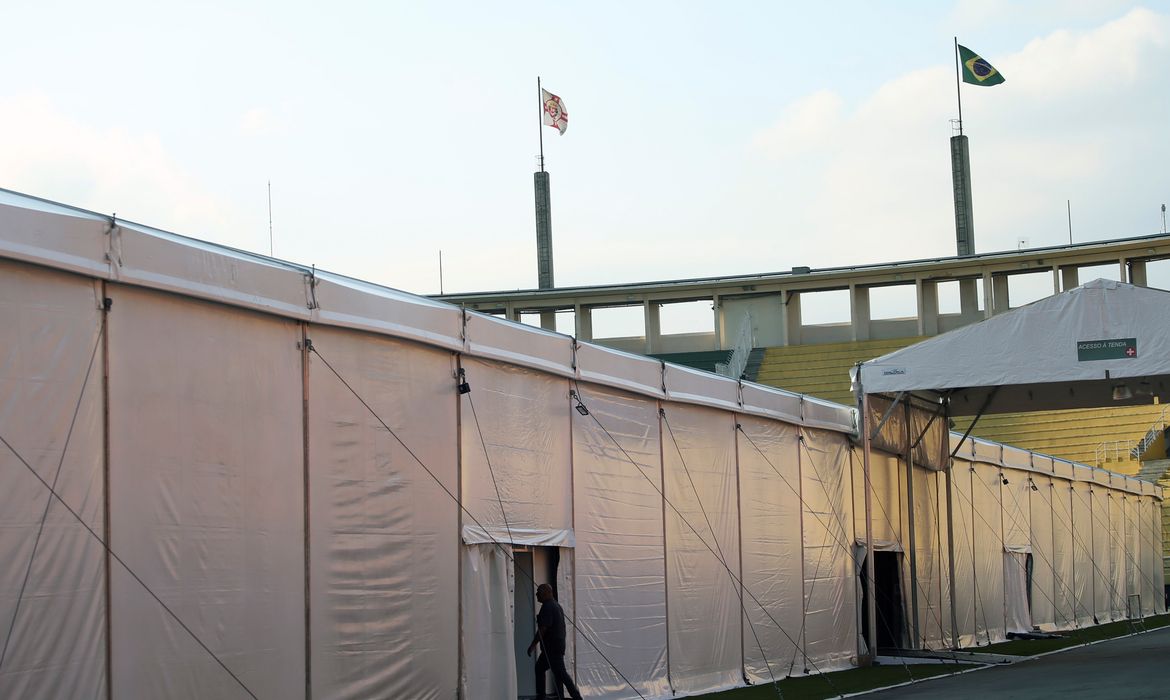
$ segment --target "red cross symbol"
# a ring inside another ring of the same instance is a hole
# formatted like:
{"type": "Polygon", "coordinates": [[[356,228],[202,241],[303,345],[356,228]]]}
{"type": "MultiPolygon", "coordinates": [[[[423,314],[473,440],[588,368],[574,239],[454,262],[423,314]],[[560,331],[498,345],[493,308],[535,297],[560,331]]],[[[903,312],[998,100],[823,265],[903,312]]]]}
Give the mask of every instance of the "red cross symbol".
{"type": "Polygon", "coordinates": [[[1136,348],[1132,347],[1128,347],[1127,349],[1126,347],[1125,354],[1129,357],[1135,357],[1136,355],[1136,348]]]}

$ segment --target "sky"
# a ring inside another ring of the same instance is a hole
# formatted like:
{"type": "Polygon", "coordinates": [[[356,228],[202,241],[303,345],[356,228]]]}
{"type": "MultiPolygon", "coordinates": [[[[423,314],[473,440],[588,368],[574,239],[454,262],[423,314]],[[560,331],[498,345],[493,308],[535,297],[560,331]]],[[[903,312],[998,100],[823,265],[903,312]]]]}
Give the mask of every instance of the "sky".
{"type": "Polygon", "coordinates": [[[976,248],[982,252],[1061,244],[1069,240],[1089,241],[1159,233],[1161,204],[1170,202],[1170,1],[1136,3],[1101,0],[837,2],[337,2],[74,2],[9,0],[0,12],[8,28],[0,57],[7,69],[0,91],[0,186],[261,254],[269,251],[268,182],[271,186],[274,255],[424,295],[440,292],[439,251],[445,292],[524,289],[536,286],[533,184],[539,133],[536,79],[563,99],[570,117],[566,134],[543,127],[546,162],[551,176],[556,283],[565,286],[755,273],[954,255],[955,251],[948,140],[957,116],[953,37],[990,61],[1007,79],[997,87],[962,86],[964,129],[970,140],[976,248]]]}

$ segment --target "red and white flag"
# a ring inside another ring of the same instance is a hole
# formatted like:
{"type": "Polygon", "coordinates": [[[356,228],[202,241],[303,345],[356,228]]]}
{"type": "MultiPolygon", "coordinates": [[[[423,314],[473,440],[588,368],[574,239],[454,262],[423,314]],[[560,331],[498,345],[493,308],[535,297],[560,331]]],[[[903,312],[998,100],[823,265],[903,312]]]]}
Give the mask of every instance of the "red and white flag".
{"type": "Polygon", "coordinates": [[[557,128],[560,134],[564,134],[567,129],[568,119],[568,114],[563,102],[560,97],[541,88],[543,108],[543,124],[557,128]]]}

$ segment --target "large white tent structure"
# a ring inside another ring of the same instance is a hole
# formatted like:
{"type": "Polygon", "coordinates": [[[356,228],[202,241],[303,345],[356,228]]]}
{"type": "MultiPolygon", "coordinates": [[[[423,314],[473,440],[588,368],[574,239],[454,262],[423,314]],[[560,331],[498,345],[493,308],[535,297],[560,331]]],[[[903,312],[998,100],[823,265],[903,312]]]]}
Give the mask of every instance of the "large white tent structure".
{"type": "Polygon", "coordinates": [[[339,698],[506,698],[525,692],[534,583],[553,583],[570,621],[569,665],[586,697],[659,698],[850,667],[884,643],[918,648],[984,644],[1022,627],[1071,628],[1160,610],[1160,490],[1146,482],[983,441],[966,441],[950,488],[925,458],[876,450],[866,479],[857,447],[854,409],[623,353],[329,273],[238,251],[0,190],[0,573],[0,697],[339,698]],[[857,567],[870,549],[882,558],[881,580],[867,599],[857,567]],[[867,644],[859,623],[863,606],[880,609],[887,626],[867,644]],[[1034,554],[1031,577],[1021,583],[1013,566],[1034,554]],[[1140,609],[1125,606],[1131,590],[1140,591],[1140,609]],[[872,494],[874,511],[867,520],[860,504],[872,494]]]}

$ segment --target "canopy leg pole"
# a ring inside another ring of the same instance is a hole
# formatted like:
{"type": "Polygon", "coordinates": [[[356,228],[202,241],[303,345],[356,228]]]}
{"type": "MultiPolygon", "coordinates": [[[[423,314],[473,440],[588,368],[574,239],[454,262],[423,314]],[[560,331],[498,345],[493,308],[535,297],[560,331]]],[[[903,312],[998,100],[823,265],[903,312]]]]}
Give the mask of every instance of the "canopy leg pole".
{"type": "Polygon", "coordinates": [[[907,500],[906,507],[908,531],[908,539],[911,599],[911,625],[909,637],[909,648],[914,649],[920,648],[920,630],[918,588],[918,574],[916,548],[916,534],[915,530],[913,469],[914,469],[913,448],[910,444],[911,433],[912,435],[910,401],[904,403],[906,446],[905,458],[907,471],[906,477],[907,489],[907,500]]]}
{"type": "MultiPolygon", "coordinates": [[[[951,640],[953,649],[957,650],[959,646],[959,630],[957,621],[955,566],[954,526],[953,507],[953,483],[952,479],[953,465],[953,457],[948,460],[945,469],[946,497],[947,507],[948,551],[949,584],[950,596],[951,640]]],[[[945,415],[947,419],[944,427],[949,425],[949,405],[945,415]]]]}
{"type": "Polygon", "coordinates": [[[869,644],[868,654],[863,665],[867,666],[872,664],[877,655],[877,623],[875,573],[874,560],[871,475],[870,470],[871,436],[868,425],[869,407],[868,395],[862,393],[860,425],[863,438],[863,461],[866,551],[866,596],[869,603],[865,622],[869,644]]]}

